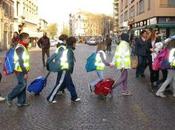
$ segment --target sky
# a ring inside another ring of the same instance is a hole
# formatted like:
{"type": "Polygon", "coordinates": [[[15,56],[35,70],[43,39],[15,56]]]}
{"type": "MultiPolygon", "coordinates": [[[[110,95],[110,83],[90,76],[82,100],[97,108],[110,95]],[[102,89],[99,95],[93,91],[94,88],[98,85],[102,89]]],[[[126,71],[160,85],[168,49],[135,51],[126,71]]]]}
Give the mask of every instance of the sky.
{"type": "Polygon", "coordinates": [[[112,7],[113,0],[38,0],[39,11],[39,15],[40,17],[45,19],[49,22],[51,23],[56,22],[56,23],[63,22],[68,22],[68,18],[70,13],[74,12],[77,10],[83,10],[92,12],[97,13],[103,13],[108,15],[112,15],[113,11],[113,5],[112,7]]]}

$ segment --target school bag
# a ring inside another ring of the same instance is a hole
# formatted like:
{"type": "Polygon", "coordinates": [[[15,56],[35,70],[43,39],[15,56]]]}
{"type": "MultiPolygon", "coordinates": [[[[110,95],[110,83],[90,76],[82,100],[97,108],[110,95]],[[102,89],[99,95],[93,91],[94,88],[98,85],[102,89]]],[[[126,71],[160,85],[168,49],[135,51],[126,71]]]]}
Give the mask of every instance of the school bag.
{"type": "Polygon", "coordinates": [[[50,74],[50,72],[47,72],[49,73],[45,76],[47,77],[40,76],[33,80],[27,88],[27,91],[36,95],[39,95],[40,93],[46,85],[47,83],[47,79],[50,74]]]}
{"type": "Polygon", "coordinates": [[[85,67],[86,71],[89,72],[96,70],[95,62],[96,58],[96,53],[95,52],[91,54],[87,59],[85,67]]]}
{"type": "Polygon", "coordinates": [[[5,75],[9,75],[13,73],[14,71],[15,66],[14,61],[14,56],[15,48],[11,48],[6,52],[3,65],[3,71],[5,75]]]}
{"type": "Polygon", "coordinates": [[[110,78],[107,78],[97,83],[95,86],[94,92],[96,95],[107,96],[107,95],[112,93],[113,86],[115,83],[115,81],[114,80],[110,78]]]}
{"type": "Polygon", "coordinates": [[[63,47],[59,49],[57,53],[56,52],[51,55],[51,57],[49,57],[46,63],[46,67],[48,71],[53,72],[59,72],[61,69],[61,64],[60,66],[61,60],[60,59],[63,53],[64,49],[65,50],[63,47]]]}

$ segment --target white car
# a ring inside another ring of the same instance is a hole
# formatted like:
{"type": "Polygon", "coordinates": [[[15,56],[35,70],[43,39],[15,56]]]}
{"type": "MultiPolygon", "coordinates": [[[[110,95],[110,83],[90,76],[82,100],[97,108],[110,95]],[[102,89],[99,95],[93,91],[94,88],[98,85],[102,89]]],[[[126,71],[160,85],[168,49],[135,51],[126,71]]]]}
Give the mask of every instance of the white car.
{"type": "Polygon", "coordinates": [[[51,45],[49,46],[53,47],[57,45],[58,44],[58,40],[51,39],[50,42],[51,45]]]}
{"type": "Polygon", "coordinates": [[[87,43],[85,44],[92,45],[96,45],[97,43],[95,38],[91,38],[85,42],[87,43]]]}

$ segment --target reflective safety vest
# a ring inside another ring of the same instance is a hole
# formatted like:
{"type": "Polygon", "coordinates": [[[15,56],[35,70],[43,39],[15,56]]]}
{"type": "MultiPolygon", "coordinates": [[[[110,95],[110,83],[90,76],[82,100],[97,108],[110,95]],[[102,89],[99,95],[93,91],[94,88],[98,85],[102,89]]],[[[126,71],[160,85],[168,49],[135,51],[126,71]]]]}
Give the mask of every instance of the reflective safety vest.
{"type": "Polygon", "coordinates": [[[101,50],[97,52],[96,57],[95,63],[96,69],[97,70],[104,70],[105,69],[105,65],[102,61],[101,56],[100,58],[100,54],[101,52],[103,56],[106,61],[106,55],[104,51],[101,50]]]}
{"type": "Polygon", "coordinates": [[[29,61],[30,57],[28,51],[23,45],[19,44],[18,44],[15,49],[14,56],[14,62],[15,66],[14,70],[18,72],[22,72],[22,69],[19,63],[19,57],[16,52],[16,50],[20,47],[24,49],[22,50],[24,50],[22,55],[23,63],[24,66],[27,71],[31,70],[30,69],[30,62],[29,61]]]}
{"type": "Polygon", "coordinates": [[[175,48],[174,48],[170,50],[169,57],[169,62],[171,67],[175,68],[175,48]]]}
{"type": "Polygon", "coordinates": [[[60,65],[61,69],[60,67],[61,70],[69,69],[68,56],[67,57],[68,51],[68,50],[64,45],[60,45],[62,46],[59,46],[55,52],[55,53],[59,53],[60,48],[63,48],[64,49],[60,58],[60,65]]]}
{"type": "Polygon", "coordinates": [[[128,43],[125,41],[121,41],[119,45],[116,47],[115,56],[115,64],[116,68],[120,69],[124,68],[127,69],[131,68],[131,64],[130,51],[129,43],[128,43]]]}

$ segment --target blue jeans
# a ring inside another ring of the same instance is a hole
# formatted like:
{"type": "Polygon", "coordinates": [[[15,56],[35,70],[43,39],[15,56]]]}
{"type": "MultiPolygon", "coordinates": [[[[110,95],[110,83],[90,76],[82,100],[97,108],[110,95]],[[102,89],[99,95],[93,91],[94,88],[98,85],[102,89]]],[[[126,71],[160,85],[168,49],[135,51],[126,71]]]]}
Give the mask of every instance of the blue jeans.
{"type": "Polygon", "coordinates": [[[99,78],[95,80],[91,82],[90,81],[90,85],[94,87],[98,82],[104,79],[104,75],[103,71],[96,71],[98,77],[99,78]]]}
{"type": "Polygon", "coordinates": [[[16,98],[17,98],[17,102],[18,104],[22,104],[26,103],[26,91],[27,81],[28,80],[24,79],[24,75],[26,75],[22,72],[18,73],[16,75],[18,82],[17,86],[11,91],[12,92],[8,94],[8,100],[11,101],[16,98]]]}

